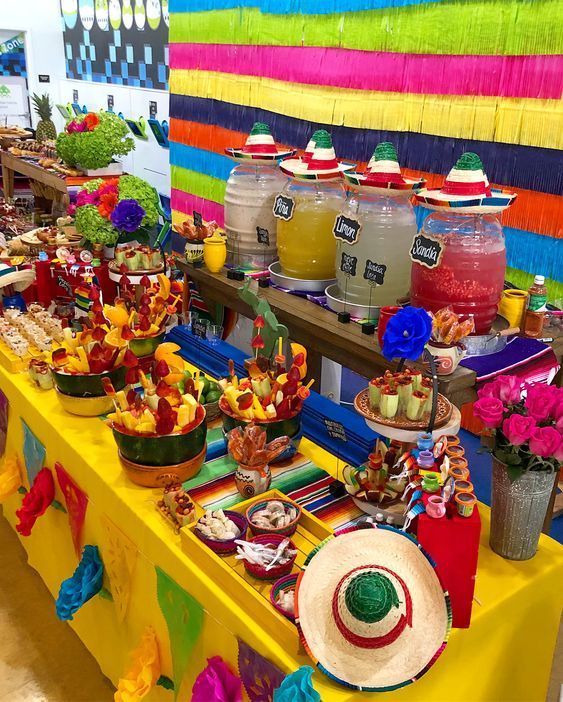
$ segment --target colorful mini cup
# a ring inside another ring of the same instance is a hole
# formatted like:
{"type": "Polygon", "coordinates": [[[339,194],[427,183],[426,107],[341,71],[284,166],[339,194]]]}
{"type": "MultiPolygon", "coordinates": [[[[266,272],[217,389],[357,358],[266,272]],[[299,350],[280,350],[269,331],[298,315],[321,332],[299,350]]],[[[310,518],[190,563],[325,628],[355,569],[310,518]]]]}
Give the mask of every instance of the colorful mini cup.
{"type": "Polygon", "coordinates": [[[448,445],[446,448],[446,455],[450,457],[450,458],[455,457],[465,457],[465,449],[460,445],[448,445]]]}
{"type": "Polygon", "coordinates": [[[458,512],[460,516],[465,517],[471,517],[473,513],[477,500],[473,493],[465,492],[461,492],[455,495],[455,500],[458,512]]]}
{"type": "Polygon", "coordinates": [[[453,477],[455,481],[462,481],[468,482],[469,472],[467,468],[459,467],[450,467],[448,474],[449,476],[453,477]]]}
{"type": "Polygon", "coordinates": [[[437,473],[429,473],[424,475],[421,486],[423,491],[430,493],[434,493],[440,491],[440,486],[437,473]]]}
{"type": "Polygon", "coordinates": [[[474,489],[473,485],[470,481],[466,480],[455,480],[455,491],[456,495],[462,493],[473,493],[474,489]]]}
{"type": "Polygon", "coordinates": [[[204,240],[203,245],[203,259],[206,266],[211,273],[218,273],[222,270],[227,258],[226,240],[216,232],[212,236],[204,240]]]}
{"type": "Polygon", "coordinates": [[[396,306],[385,306],[380,309],[380,311],[377,330],[378,334],[378,340],[380,348],[384,347],[383,346],[383,338],[387,324],[391,318],[393,316],[403,308],[396,306]]]}
{"type": "Polygon", "coordinates": [[[456,435],[445,435],[444,437],[447,443],[448,447],[460,445],[460,440],[458,436],[456,435]]]}
{"type": "Polygon", "coordinates": [[[429,517],[434,518],[440,518],[445,515],[446,511],[445,499],[440,495],[431,495],[428,499],[426,507],[426,512],[429,517]]]}
{"type": "Polygon", "coordinates": [[[434,446],[434,441],[431,433],[423,432],[418,435],[417,440],[417,446],[420,451],[431,451],[434,446]]]}

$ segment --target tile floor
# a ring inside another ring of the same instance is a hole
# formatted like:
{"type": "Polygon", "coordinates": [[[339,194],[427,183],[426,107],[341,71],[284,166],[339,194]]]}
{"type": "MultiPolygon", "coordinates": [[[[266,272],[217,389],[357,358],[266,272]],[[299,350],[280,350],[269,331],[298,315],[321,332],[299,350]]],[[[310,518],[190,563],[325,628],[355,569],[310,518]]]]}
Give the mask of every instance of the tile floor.
{"type": "MultiPolygon", "coordinates": [[[[96,662],[70,627],[55,617],[53,598],[36,572],[27,565],[25,552],[16,535],[6,521],[0,515],[0,702],[112,702],[114,688],[101,672],[96,662]]],[[[560,630],[547,702],[563,702],[560,697],[563,681],[563,636],[560,630]]],[[[543,702],[541,699],[528,702],[543,702]]],[[[491,700],[481,702],[500,702],[491,700]]]]}

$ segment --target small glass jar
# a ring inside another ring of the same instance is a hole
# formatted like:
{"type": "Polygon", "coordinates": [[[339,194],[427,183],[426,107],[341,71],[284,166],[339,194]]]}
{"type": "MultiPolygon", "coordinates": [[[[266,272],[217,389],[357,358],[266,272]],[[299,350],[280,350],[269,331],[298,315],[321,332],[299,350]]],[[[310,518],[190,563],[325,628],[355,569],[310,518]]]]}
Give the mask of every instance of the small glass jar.
{"type": "Polygon", "coordinates": [[[346,198],[346,193],[342,180],[340,178],[333,180],[317,180],[307,181],[292,179],[288,182],[282,192],[284,196],[293,199],[294,205],[290,220],[278,219],[278,252],[282,273],[287,276],[304,280],[329,280],[335,277],[336,240],[333,233],[335,220],[342,208],[346,198]]]}

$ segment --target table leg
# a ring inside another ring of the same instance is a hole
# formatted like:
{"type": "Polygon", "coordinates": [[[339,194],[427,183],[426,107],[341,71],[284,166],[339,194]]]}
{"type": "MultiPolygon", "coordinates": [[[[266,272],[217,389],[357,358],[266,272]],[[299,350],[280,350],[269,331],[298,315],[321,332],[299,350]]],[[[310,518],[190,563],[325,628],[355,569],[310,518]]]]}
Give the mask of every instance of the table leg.
{"type": "Polygon", "coordinates": [[[15,172],[4,165],[2,165],[2,175],[4,196],[6,199],[13,198],[14,194],[14,178],[15,172]]]}

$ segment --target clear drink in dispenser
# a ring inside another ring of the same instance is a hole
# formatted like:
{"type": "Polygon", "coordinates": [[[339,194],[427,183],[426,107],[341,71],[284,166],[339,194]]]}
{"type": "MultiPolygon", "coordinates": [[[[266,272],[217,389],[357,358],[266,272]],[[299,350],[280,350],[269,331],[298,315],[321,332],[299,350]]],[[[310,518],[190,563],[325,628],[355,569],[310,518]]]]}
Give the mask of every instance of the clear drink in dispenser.
{"type": "Polygon", "coordinates": [[[431,311],[435,311],[450,304],[458,315],[474,317],[476,334],[485,334],[489,332],[496,315],[504,284],[506,257],[504,237],[499,214],[514,201],[516,194],[491,188],[479,157],[473,153],[464,153],[450,172],[441,189],[422,190],[415,196],[420,203],[434,210],[425,220],[419,233],[415,236],[411,249],[412,268],[411,273],[411,303],[431,311]]]}
{"type": "Polygon", "coordinates": [[[227,264],[247,270],[265,270],[276,259],[277,221],[273,214],[274,199],[283,187],[287,179],[281,174],[278,163],[279,159],[292,155],[295,151],[280,149],[276,145],[267,124],[256,122],[253,127],[243,147],[226,149],[226,153],[238,163],[230,173],[227,183],[224,202],[225,229],[227,236],[227,264]]]}

